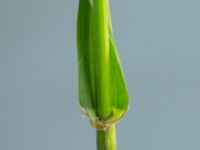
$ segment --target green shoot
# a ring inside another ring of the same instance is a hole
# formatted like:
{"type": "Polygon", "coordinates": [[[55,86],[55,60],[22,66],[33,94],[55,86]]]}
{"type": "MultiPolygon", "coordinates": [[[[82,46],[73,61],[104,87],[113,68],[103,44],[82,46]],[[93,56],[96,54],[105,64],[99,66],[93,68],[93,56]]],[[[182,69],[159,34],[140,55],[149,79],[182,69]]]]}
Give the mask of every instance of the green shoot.
{"type": "Polygon", "coordinates": [[[78,57],[79,79],[79,100],[82,112],[89,118],[91,124],[97,131],[97,146],[98,150],[116,150],[115,124],[120,120],[128,109],[128,94],[127,89],[122,70],[113,34],[112,27],[110,12],[109,7],[109,0],[79,0],[79,4],[77,24],[77,35],[78,57]]]}

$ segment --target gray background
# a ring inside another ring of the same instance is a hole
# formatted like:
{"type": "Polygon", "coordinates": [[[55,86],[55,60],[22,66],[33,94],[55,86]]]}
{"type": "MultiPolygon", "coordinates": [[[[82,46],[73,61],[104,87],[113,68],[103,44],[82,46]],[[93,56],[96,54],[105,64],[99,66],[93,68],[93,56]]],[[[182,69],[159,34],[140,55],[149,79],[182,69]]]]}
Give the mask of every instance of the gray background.
{"type": "MultiPolygon", "coordinates": [[[[0,150],[95,150],[95,130],[91,129],[87,120],[81,117],[77,97],[77,68],[75,32],[77,8],[77,0],[0,0],[0,150]]],[[[118,150],[200,150],[200,122],[199,118],[200,110],[200,28],[199,10],[200,0],[112,0],[111,4],[114,30],[121,59],[130,94],[130,110],[117,127],[118,131],[118,150]]]]}

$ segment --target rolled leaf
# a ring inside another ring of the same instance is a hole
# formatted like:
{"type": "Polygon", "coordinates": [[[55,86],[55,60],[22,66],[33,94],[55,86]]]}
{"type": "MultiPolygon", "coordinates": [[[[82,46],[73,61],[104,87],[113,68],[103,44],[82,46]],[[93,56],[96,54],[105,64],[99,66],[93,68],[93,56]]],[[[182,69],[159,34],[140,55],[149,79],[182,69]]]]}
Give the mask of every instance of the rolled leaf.
{"type": "Polygon", "coordinates": [[[104,130],[108,128],[113,124],[120,120],[123,115],[124,115],[128,108],[128,93],[127,89],[126,84],[121,66],[113,34],[108,0],[79,0],[78,16],[77,25],[77,36],[78,58],[79,82],[79,100],[81,107],[82,112],[89,117],[89,119],[93,127],[100,130],[104,130]]]}

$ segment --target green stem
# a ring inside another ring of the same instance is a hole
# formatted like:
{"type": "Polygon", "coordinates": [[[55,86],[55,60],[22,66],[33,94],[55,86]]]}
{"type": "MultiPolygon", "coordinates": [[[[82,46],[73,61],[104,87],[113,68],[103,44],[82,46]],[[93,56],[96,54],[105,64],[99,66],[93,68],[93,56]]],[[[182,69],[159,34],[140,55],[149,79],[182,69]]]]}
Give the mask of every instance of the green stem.
{"type": "Polygon", "coordinates": [[[112,127],[105,131],[97,131],[97,150],[116,150],[116,136],[115,125],[112,126],[112,127]]]}
{"type": "Polygon", "coordinates": [[[96,89],[97,107],[97,111],[99,119],[102,120],[111,115],[112,111],[111,103],[109,95],[109,86],[110,88],[109,81],[109,64],[110,66],[109,59],[109,27],[108,29],[109,21],[109,16],[108,9],[109,0],[94,0],[93,3],[93,35],[94,41],[93,46],[95,54],[94,58],[96,67],[94,68],[95,70],[95,79],[96,89]]]}
{"type": "MultiPolygon", "coordinates": [[[[95,70],[95,82],[96,86],[97,110],[98,117],[101,121],[109,117],[112,113],[112,106],[110,94],[110,79],[110,64],[109,60],[110,56],[109,47],[109,23],[110,19],[109,6],[109,0],[93,0],[93,35],[94,41],[93,46],[95,54],[95,59],[94,57],[96,67],[94,68],[95,70]]],[[[116,150],[116,139],[115,126],[113,125],[108,129],[104,131],[97,130],[97,150],[116,150]]]]}

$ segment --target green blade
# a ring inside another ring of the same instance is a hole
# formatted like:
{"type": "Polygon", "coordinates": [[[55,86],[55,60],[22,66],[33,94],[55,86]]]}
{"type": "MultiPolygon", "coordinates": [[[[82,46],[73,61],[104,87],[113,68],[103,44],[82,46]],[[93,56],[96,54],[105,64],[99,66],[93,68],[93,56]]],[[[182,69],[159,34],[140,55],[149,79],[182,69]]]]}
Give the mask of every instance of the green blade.
{"type": "Polygon", "coordinates": [[[112,98],[113,106],[118,109],[123,110],[127,110],[128,108],[128,93],[125,80],[124,81],[124,77],[118,54],[117,49],[115,45],[114,39],[112,35],[110,35],[110,71],[111,77],[110,75],[111,88],[110,86],[112,93],[112,98]]]}
{"type": "Polygon", "coordinates": [[[78,59],[79,79],[79,99],[80,103],[83,108],[92,109],[96,106],[95,102],[94,82],[93,59],[93,51],[91,47],[91,41],[90,43],[91,34],[90,36],[91,28],[91,9],[92,9],[90,1],[86,0],[80,0],[79,3],[78,13],[77,24],[77,39],[78,55],[78,59]]]}

